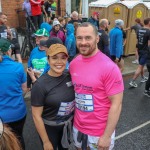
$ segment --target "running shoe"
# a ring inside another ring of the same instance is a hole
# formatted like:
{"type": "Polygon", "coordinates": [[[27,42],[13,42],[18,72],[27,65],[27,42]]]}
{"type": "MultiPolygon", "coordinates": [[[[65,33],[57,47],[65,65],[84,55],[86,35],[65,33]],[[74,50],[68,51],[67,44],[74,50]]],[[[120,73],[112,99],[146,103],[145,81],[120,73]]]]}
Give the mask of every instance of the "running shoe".
{"type": "Polygon", "coordinates": [[[148,97],[150,97],[150,91],[145,90],[143,94],[147,96],[148,97]]]}
{"type": "Polygon", "coordinates": [[[139,64],[138,60],[135,60],[131,62],[134,64],[139,64]]]}
{"type": "Polygon", "coordinates": [[[130,81],[129,85],[132,87],[137,88],[135,87],[139,87],[138,86],[135,81],[130,81]]]}
{"type": "Polygon", "coordinates": [[[148,77],[143,76],[140,82],[143,83],[147,81],[148,79],[148,77]]]}

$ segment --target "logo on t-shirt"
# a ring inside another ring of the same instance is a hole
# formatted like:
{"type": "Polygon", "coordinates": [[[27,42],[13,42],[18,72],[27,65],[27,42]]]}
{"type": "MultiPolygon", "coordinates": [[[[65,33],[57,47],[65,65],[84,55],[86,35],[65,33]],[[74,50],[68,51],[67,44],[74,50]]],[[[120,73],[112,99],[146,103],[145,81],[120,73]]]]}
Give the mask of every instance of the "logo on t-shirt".
{"type": "Polygon", "coordinates": [[[45,57],[41,59],[34,59],[32,60],[33,68],[37,70],[42,70],[43,71],[47,63],[47,58],[45,57]]]}
{"type": "Polygon", "coordinates": [[[73,102],[61,102],[58,113],[57,115],[60,116],[66,116],[71,114],[74,110],[75,101],[71,101],[73,102]]]}

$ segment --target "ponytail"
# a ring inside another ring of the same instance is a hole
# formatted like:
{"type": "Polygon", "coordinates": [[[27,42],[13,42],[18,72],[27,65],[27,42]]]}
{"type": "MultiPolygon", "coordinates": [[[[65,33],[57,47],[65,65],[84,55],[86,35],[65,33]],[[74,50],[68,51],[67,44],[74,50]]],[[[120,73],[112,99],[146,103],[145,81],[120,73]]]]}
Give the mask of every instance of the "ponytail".
{"type": "Polygon", "coordinates": [[[2,56],[3,55],[1,51],[0,52],[0,61],[1,63],[3,59],[2,56]]]}

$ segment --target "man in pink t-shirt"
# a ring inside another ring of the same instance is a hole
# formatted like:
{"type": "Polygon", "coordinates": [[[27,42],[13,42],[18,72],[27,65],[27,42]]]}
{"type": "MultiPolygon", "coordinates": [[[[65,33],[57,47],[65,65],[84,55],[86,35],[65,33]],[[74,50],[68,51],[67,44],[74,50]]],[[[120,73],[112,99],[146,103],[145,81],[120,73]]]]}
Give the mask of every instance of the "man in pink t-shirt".
{"type": "Polygon", "coordinates": [[[81,148],[83,149],[88,146],[93,150],[100,149],[112,149],[114,144],[115,128],[117,124],[120,114],[122,105],[123,91],[124,89],[122,76],[120,71],[116,64],[109,59],[108,57],[98,50],[97,45],[99,38],[98,33],[95,27],[88,22],[82,24],[77,28],[76,37],[76,43],[80,53],[70,64],[70,71],[75,91],[75,96],[76,104],[74,120],[73,137],[74,135],[75,146],[80,149],[81,148]]]}

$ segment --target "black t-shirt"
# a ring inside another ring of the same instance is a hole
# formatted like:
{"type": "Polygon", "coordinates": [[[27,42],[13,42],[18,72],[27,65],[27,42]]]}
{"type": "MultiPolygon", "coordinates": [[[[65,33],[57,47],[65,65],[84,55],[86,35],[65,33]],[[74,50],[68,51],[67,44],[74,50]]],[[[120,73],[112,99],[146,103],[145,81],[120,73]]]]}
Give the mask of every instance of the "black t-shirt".
{"type": "Polygon", "coordinates": [[[74,24],[76,21],[79,25],[80,23],[81,25],[82,21],[78,19],[79,20],[75,20],[71,19],[68,23],[74,24]]]}
{"type": "Polygon", "coordinates": [[[74,103],[75,97],[74,88],[72,84],[70,75],[67,73],[62,73],[64,74],[58,77],[53,77],[47,74],[47,73],[38,78],[37,80],[34,84],[32,89],[31,92],[31,105],[34,106],[38,107],[42,106],[44,107],[43,110],[42,117],[47,120],[52,121],[58,121],[62,120],[63,121],[68,119],[73,113],[74,107],[74,103]]]}
{"type": "Polygon", "coordinates": [[[150,40],[150,30],[146,28],[141,28],[137,33],[137,40],[138,38],[137,46],[139,51],[144,51],[142,50],[147,51],[148,51],[148,40],[150,40]]]}
{"type": "Polygon", "coordinates": [[[45,10],[47,14],[50,14],[51,12],[51,5],[47,0],[44,4],[45,10]]]}
{"type": "Polygon", "coordinates": [[[132,25],[131,30],[134,30],[137,35],[138,31],[143,27],[139,24],[137,24],[133,26],[132,25]]]}
{"type": "Polygon", "coordinates": [[[98,32],[100,39],[98,43],[98,49],[102,51],[104,54],[105,52],[105,47],[109,45],[109,38],[107,34],[104,30],[99,30],[98,32]]]}

